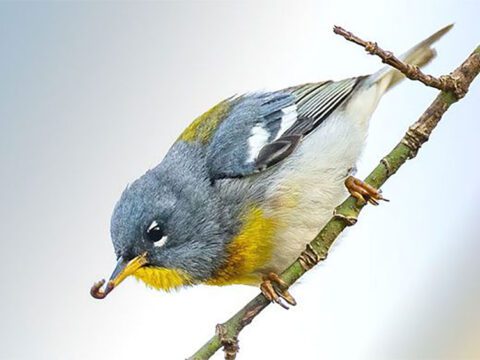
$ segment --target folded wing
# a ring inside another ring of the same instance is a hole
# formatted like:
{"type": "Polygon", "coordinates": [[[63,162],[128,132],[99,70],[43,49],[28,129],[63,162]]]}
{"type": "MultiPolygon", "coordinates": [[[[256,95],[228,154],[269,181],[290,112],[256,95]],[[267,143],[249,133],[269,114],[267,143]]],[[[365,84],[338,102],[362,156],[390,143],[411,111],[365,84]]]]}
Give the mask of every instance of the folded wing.
{"type": "Polygon", "coordinates": [[[263,171],[287,158],[296,148],[304,137],[316,129],[336,109],[348,98],[361,78],[352,78],[336,82],[326,82],[306,84],[276,92],[245,95],[234,99],[230,113],[217,130],[207,150],[207,164],[211,180],[242,177],[263,171]]]}

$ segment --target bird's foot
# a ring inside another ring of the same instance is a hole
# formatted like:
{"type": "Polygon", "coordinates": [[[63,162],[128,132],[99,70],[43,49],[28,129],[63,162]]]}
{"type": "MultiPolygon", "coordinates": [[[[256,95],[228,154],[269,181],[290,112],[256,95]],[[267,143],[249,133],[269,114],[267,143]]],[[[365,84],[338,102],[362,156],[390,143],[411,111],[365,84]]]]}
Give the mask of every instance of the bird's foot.
{"type": "Polygon", "coordinates": [[[260,286],[260,288],[263,294],[269,301],[277,303],[285,309],[288,309],[288,305],[285,304],[284,301],[293,306],[295,306],[296,302],[292,295],[287,291],[288,287],[285,281],[280,278],[276,273],[270,272],[268,275],[263,277],[263,281],[260,286]]]}
{"type": "Polygon", "coordinates": [[[390,201],[383,197],[380,190],[350,175],[345,181],[345,185],[347,189],[352,196],[357,199],[357,203],[362,205],[368,202],[374,205],[379,205],[379,200],[390,201]]]}

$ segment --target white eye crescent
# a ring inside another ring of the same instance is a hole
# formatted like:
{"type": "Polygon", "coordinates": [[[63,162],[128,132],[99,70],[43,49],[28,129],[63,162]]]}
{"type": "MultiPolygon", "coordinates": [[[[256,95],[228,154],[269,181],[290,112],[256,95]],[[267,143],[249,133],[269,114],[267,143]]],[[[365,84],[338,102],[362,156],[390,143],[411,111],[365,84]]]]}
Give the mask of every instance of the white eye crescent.
{"type": "Polygon", "coordinates": [[[153,245],[155,246],[153,247],[163,247],[165,244],[168,238],[167,236],[163,236],[160,240],[156,241],[153,245]]]}
{"type": "Polygon", "coordinates": [[[154,228],[159,226],[157,222],[157,221],[154,220],[149,226],[147,230],[147,232],[151,231],[154,228]]]}

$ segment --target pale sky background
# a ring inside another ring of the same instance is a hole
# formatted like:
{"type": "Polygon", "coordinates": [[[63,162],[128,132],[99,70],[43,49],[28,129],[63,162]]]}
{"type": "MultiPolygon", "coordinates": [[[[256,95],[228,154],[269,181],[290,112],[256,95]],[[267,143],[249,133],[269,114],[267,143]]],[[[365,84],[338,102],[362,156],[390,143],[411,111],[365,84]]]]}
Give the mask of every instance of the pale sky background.
{"type": "MultiPolygon", "coordinates": [[[[380,61],[332,33],[333,24],[341,25],[365,38],[378,41],[383,47],[399,53],[453,21],[457,26],[437,45],[439,56],[427,71],[439,76],[455,68],[480,43],[479,2],[462,0],[390,1],[258,1],[126,3],[0,3],[0,202],[1,236],[0,359],[186,359],[213,334],[215,324],[226,320],[259,291],[252,287],[196,287],[169,294],[154,291],[130,278],[104,301],[93,300],[88,293],[93,282],[112,273],[115,259],[109,236],[109,218],[114,205],[125,186],[160,161],[181,130],[198,115],[223,98],[243,91],[278,88],[310,81],[341,78],[372,72],[381,67],[380,61]]],[[[288,311],[272,305],[241,334],[239,359],[480,359],[480,227],[479,223],[480,85],[479,79],[466,98],[452,108],[419,155],[385,185],[384,193],[392,202],[366,209],[358,224],[339,240],[326,261],[291,290],[300,305],[288,311]]],[[[359,166],[359,176],[366,175],[434,98],[436,91],[412,82],[404,82],[384,98],[372,120],[368,145],[359,166]]]]}

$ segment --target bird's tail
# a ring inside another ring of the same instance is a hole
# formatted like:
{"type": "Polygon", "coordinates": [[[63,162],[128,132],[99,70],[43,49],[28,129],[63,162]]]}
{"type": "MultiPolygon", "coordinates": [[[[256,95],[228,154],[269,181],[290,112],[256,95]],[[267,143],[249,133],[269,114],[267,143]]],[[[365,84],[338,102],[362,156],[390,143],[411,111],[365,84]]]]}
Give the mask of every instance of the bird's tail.
{"type": "MultiPolygon", "coordinates": [[[[422,67],[429,63],[436,55],[436,50],[430,46],[437,41],[453,27],[453,23],[447,26],[441,29],[406,52],[399,56],[399,59],[409,64],[422,67]]],[[[385,91],[391,88],[404,78],[404,75],[390,66],[385,66],[377,72],[369,76],[366,80],[367,84],[379,84],[385,91]]]]}

